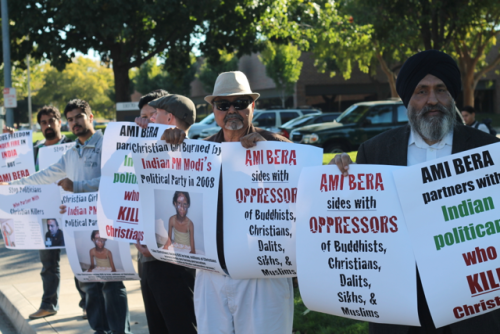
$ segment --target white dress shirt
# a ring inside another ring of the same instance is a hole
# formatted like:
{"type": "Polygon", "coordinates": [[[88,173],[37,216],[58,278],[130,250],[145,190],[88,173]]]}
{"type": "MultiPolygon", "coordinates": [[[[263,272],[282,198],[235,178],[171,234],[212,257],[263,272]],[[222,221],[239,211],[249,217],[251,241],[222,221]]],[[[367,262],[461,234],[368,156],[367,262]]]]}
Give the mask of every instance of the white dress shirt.
{"type": "Polygon", "coordinates": [[[452,151],[453,131],[449,132],[442,140],[430,146],[426,143],[418,133],[413,129],[411,129],[408,145],[407,166],[411,166],[417,164],[431,160],[451,155],[452,151]]]}

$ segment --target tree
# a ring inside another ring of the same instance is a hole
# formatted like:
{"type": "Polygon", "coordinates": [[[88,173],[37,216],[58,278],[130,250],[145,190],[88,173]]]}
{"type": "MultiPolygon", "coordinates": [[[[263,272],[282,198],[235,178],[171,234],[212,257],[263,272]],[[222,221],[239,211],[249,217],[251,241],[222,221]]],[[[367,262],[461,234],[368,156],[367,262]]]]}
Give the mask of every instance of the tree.
{"type": "Polygon", "coordinates": [[[487,62],[486,57],[490,52],[493,46],[497,44],[497,37],[500,33],[500,3],[497,1],[478,1],[475,6],[469,8],[468,14],[467,18],[470,20],[470,24],[461,26],[453,39],[454,54],[458,61],[458,65],[461,71],[464,100],[464,105],[469,105],[474,106],[474,92],[478,82],[485,74],[494,69],[500,64],[500,52],[492,56],[491,60],[487,62]]]}
{"type": "Polygon", "coordinates": [[[219,74],[224,72],[235,71],[238,69],[238,62],[239,60],[235,53],[228,53],[223,50],[219,50],[219,57],[218,61],[210,63],[207,59],[204,59],[199,72],[196,76],[201,82],[204,90],[208,93],[212,93],[213,91],[215,82],[219,74]]]}
{"type": "Polygon", "coordinates": [[[56,106],[62,112],[69,101],[75,98],[83,99],[89,103],[94,114],[98,116],[110,119],[115,117],[114,102],[112,98],[114,90],[113,83],[113,71],[88,58],[78,57],[62,71],[58,71],[55,67],[49,67],[46,72],[44,79],[44,85],[37,93],[33,101],[38,104],[50,104],[56,106]]]}
{"type": "Polygon", "coordinates": [[[274,82],[281,93],[282,107],[285,108],[285,100],[286,94],[293,94],[294,86],[299,79],[303,63],[299,59],[301,55],[301,51],[295,46],[291,44],[284,45],[267,42],[266,47],[262,52],[259,58],[266,67],[266,73],[274,82]]]}
{"type": "Polygon", "coordinates": [[[141,65],[134,73],[132,79],[133,85],[135,89],[143,94],[146,94],[157,89],[164,89],[170,93],[188,96],[190,95],[191,83],[194,80],[197,68],[196,59],[192,54],[190,66],[183,71],[180,78],[175,77],[163,69],[163,66],[158,64],[158,59],[155,57],[141,65]]]}

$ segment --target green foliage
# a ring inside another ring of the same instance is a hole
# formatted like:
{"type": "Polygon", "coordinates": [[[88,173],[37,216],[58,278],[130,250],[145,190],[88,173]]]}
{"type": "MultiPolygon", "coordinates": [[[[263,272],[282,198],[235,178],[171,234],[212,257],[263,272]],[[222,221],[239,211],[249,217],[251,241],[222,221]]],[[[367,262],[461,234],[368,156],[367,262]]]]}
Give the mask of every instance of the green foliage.
{"type": "Polygon", "coordinates": [[[299,59],[301,55],[301,51],[295,46],[291,44],[285,45],[272,43],[268,41],[265,48],[262,52],[259,58],[266,67],[266,73],[274,82],[277,88],[281,91],[282,106],[284,109],[285,97],[286,94],[292,94],[294,89],[294,85],[299,79],[303,63],[299,59]]]}
{"type": "MultiPolygon", "coordinates": [[[[33,143],[35,143],[40,140],[42,140],[46,137],[44,137],[42,132],[40,131],[36,132],[33,132],[33,143]]],[[[76,140],[76,136],[71,132],[60,132],[64,135],[73,141],[76,140]]]]}
{"type": "Polygon", "coordinates": [[[101,65],[97,62],[87,58],[82,57],[78,57],[75,61],[67,66],[66,69],[60,72],[55,67],[47,67],[45,71],[43,87],[39,90],[33,100],[37,104],[51,104],[59,108],[62,113],[67,103],[72,99],[77,98],[85,100],[89,103],[94,114],[98,116],[110,119],[115,116],[114,103],[109,96],[109,92],[113,90],[113,75],[112,70],[101,65]]]}
{"type": "Polygon", "coordinates": [[[137,70],[133,71],[132,78],[133,86],[139,93],[146,94],[157,89],[163,89],[171,93],[189,96],[190,94],[190,83],[194,80],[197,66],[195,57],[192,54],[190,66],[185,68],[180,77],[177,77],[164,70],[162,66],[158,64],[158,59],[155,57],[141,65],[137,70]]]}
{"type": "Polygon", "coordinates": [[[368,333],[368,323],[335,316],[313,311],[309,311],[304,304],[300,295],[299,289],[294,289],[294,305],[294,320],[293,329],[295,333],[306,334],[329,334],[333,333],[346,334],[363,334],[368,333]]]}
{"type": "Polygon", "coordinates": [[[220,73],[231,71],[236,71],[238,68],[238,58],[235,52],[229,53],[224,50],[219,50],[219,59],[211,63],[206,59],[205,59],[200,67],[200,71],[196,76],[201,82],[205,91],[209,94],[213,92],[214,85],[217,77],[220,73]]]}

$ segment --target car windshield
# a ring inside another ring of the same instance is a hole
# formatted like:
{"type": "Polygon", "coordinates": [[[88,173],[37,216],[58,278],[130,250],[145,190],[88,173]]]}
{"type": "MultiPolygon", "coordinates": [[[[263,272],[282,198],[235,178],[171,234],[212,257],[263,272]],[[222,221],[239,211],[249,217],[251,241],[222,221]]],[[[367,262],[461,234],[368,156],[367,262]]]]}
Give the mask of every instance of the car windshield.
{"type": "Polygon", "coordinates": [[[212,113],[206,117],[201,121],[200,120],[199,124],[210,124],[214,122],[214,114],[212,113]]]}
{"type": "Polygon", "coordinates": [[[282,127],[284,127],[297,126],[305,123],[314,117],[310,115],[304,115],[299,117],[298,117],[289,121],[282,125],[282,127]]]}
{"type": "Polygon", "coordinates": [[[356,123],[361,120],[361,119],[364,115],[370,108],[370,106],[360,105],[354,104],[342,113],[336,120],[339,123],[356,123]]]}

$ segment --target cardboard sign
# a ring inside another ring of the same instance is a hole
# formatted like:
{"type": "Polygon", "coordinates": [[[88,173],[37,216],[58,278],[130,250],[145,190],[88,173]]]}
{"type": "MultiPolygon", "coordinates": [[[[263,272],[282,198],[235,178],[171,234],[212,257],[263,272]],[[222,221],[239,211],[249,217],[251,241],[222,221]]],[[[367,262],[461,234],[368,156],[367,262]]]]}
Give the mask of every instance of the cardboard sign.
{"type": "Polygon", "coordinates": [[[134,123],[126,122],[113,122],[107,126],[103,140],[103,146],[101,162],[101,177],[99,187],[99,199],[97,205],[100,234],[111,240],[123,241],[129,243],[143,240],[143,229],[140,205],[140,195],[131,152],[142,152],[146,147],[144,143],[145,139],[159,139],[163,133],[169,126],[155,124],[151,124],[144,130],[134,123]]]}
{"type": "Polygon", "coordinates": [[[174,145],[168,144],[164,141],[153,141],[149,140],[142,143],[144,150],[132,153],[133,160],[141,197],[140,201],[144,222],[145,241],[151,253],[157,259],[189,267],[223,273],[218,260],[216,241],[216,229],[217,203],[221,163],[221,144],[195,140],[186,140],[180,145],[174,145]]]}
{"type": "Polygon", "coordinates": [[[25,131],[19,131],[12,134],[6,133],[0,135],[0,182],[9,182],[20,179],[24,177],[29,176],[35,173],[35,168],[33,154],[32,131],[27,130],[25,131]]]}
{"type": "Polygon", "coordinates": [[[45,169],[58,162],[65,153],[76,145],[76,142],[66,143],[41,147],[38,152],[39,158],[39,170],[45,169]]]}
{"type": "Polygon", "coordinates": [[[64,229],[61,223],[59,210],[60,200],[59,187],[53,184],[51,185],[23,186],[0,186],[0,225],[7,248],[14,249],[43,249],[64,248],[66,243],[65,238],[64,229]]]}
{"type": "Polygon", "coordinates": [[[424,291],[434,324],[439,327],[487,313],[500,307],[498,292],[500,288],[500,263],[498,256],[500,249],[500,198],[499,194],[500,176],[500,144],[493,144],[398,170],[393,173],[409,231],[424,291]]]}
{"type": "Polygon", "coordinates": [[[134,269],[129,245],[112,240],[107,240],[104,236],[99,233],[97,221],[97,205],[98,193],[93,192],[90,193],[66,194],[62,196],[62,203],[67,206],[66,211],[62,218],[62,221],[66,232],[67,244],[66,250],[69,262],[76,278],[82,282],[103,282],[112,281],[135,280],[139,279],[134,269]]]}
{"type": "Polygon", "coordinates": [[[222,143],[223,160],[224,242],[224,251],[227,269],[231,277],[236,279],[251,278],[271,278],[296,276],[295,228],[297,216],[296,203],[299,176],[303,167],[322,165],[322,150],[313,146],[276,142],[257,142],[257,146],[251,149],[246,149],[239,143],[222,143]]]}
{"type": "Polygon", "coordinates": [[[308,309],[353,319],[371,322],[419,326],[417,307],[415,259],[410,245],[408,234],[391,172],[402,167],[367,165],[350,165],[349,177],[343,177],[336,166],[327,166],[304,168],[300,178],[297,205],[298,218],[297,223],[297,259],[301,296],[308,309]]]}

